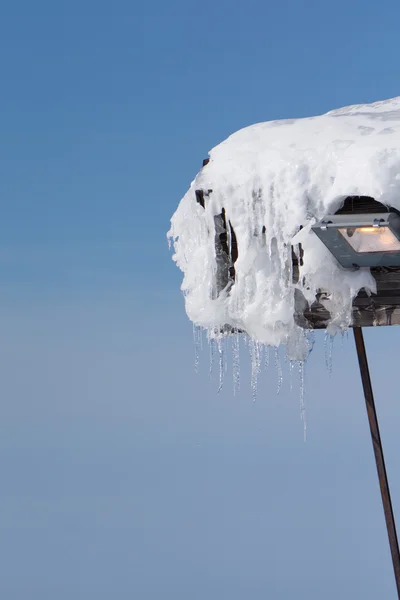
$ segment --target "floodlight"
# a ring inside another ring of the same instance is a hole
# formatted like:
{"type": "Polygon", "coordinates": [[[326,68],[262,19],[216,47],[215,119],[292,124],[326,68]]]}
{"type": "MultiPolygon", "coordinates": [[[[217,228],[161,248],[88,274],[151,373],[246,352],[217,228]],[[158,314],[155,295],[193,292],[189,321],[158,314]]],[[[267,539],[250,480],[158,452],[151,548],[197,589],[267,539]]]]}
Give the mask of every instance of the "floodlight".
{"type": "Polygon", "coordinates": [[[400,266],[400,217],[396,212],[392,212],[369,214],[350,214],[328,215],[311,228],[344,268],[367,267],[387,267],[400,266]]]}

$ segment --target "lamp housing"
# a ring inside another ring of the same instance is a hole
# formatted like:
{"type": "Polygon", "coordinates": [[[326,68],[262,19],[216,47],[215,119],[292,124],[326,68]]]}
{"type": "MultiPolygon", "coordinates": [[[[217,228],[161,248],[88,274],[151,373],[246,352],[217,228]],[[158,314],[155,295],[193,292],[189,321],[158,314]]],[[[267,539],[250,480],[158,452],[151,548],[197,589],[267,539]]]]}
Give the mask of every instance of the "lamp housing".
{"type": "Polygon", "coordinates": [[[397,212],[391,211],[383,213],[359,214],[345,214],[327,215],[311,228],[344,268],[371,267],[400,267],[400,217],[397,212]]]}

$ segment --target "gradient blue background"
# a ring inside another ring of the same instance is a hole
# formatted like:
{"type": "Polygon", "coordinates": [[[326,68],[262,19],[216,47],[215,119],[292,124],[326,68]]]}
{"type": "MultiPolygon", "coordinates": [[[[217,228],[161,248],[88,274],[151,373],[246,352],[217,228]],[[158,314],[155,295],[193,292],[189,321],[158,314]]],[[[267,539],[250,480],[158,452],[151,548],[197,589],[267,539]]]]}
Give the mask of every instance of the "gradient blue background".
{"type": "MultiPolygon", "coordinates": [[[[400,95],[399,0],[368,1],[233,1],[171,2],[15,0],[0,6],[0,207],[0,595],[7,600],[111,600],[285,600],[390,599],[396,597],[374,463],[352,338],[335,341],[332,377],[325,366],[323,333],[319,335],[306,372],[308,442],[304,444],[297,384],[291,394],[286,366],[281,394],[276,396],[277,377],[273,366],[262,375],[257,402],[252,405],[246,349],[242,347],[242,391],[233,398],[230,372],[222,393],[216,394],[218,374],[208,377],[208,349],[202,353],[199,374],[195,375],[191,324],[187,321],[179,288],[181,276],[171,260],[165,237],[170,217],[209,149],[239,128],[262,120],[307,116],[352,103],[368,102],[400,95]]],[[[399,443],[400,406],[397,382],[399,331],[390,328],[365,332],[396,512],[400,510],[399,443]]]]}

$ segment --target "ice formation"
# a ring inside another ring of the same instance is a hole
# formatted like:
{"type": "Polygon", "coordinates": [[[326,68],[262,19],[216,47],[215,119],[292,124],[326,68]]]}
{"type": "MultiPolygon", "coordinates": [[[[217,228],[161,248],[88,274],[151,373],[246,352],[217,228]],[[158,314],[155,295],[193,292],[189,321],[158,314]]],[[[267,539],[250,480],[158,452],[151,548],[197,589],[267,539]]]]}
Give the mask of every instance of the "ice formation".
{"type": "Polygon", "coordinates": [[[184,274],[182,287],[188,316],[197,326],[207,329],[210,337],[218,338],[224,333],[243,331],[254,342],[276,347],[286,343],[288,357],[303,360],[308,350],[307,339],[294,318],[295,289],[299,290],[310,303],[320,288],[329,290],[327,307],[331,315],[329,335],[350,326],[352,301],[362,287],[374,294],[375,281],[368,269],[344,270],[310,229],[315,221],[338,210],[347,196],[369,196],[380,202],[400,209],[400,97],[372,104],[351,106],[316,117],[266,122],[242,129],[210,151],[210,162],[201,169],[172,218],[169,234],[175,249],[174,259],[184,274]],[[291,243],[297,233],[296,243],[301,242],[305,255],[298,282],[292,280],[291,243]],[[229,253],[215,243],[225,226],[229,253]],[[232,243],[237,244],[237,257],[232,265],[232,243]],[[234,278],[230,277],[234,265],[234,278]]]}

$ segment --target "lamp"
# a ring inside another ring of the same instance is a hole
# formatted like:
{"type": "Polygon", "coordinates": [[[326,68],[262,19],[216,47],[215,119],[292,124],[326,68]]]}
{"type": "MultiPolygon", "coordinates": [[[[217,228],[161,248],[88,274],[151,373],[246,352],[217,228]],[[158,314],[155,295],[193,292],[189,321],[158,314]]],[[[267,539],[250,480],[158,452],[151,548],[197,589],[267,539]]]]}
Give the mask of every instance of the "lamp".
{"type": "Polygon", "coordinates": [[[366,214],[344,214],[328,215],[311,228],[344,268],[367,267],[389,267],[400,266],[400,215],[393,211],[384,213],[366,214]]]}

